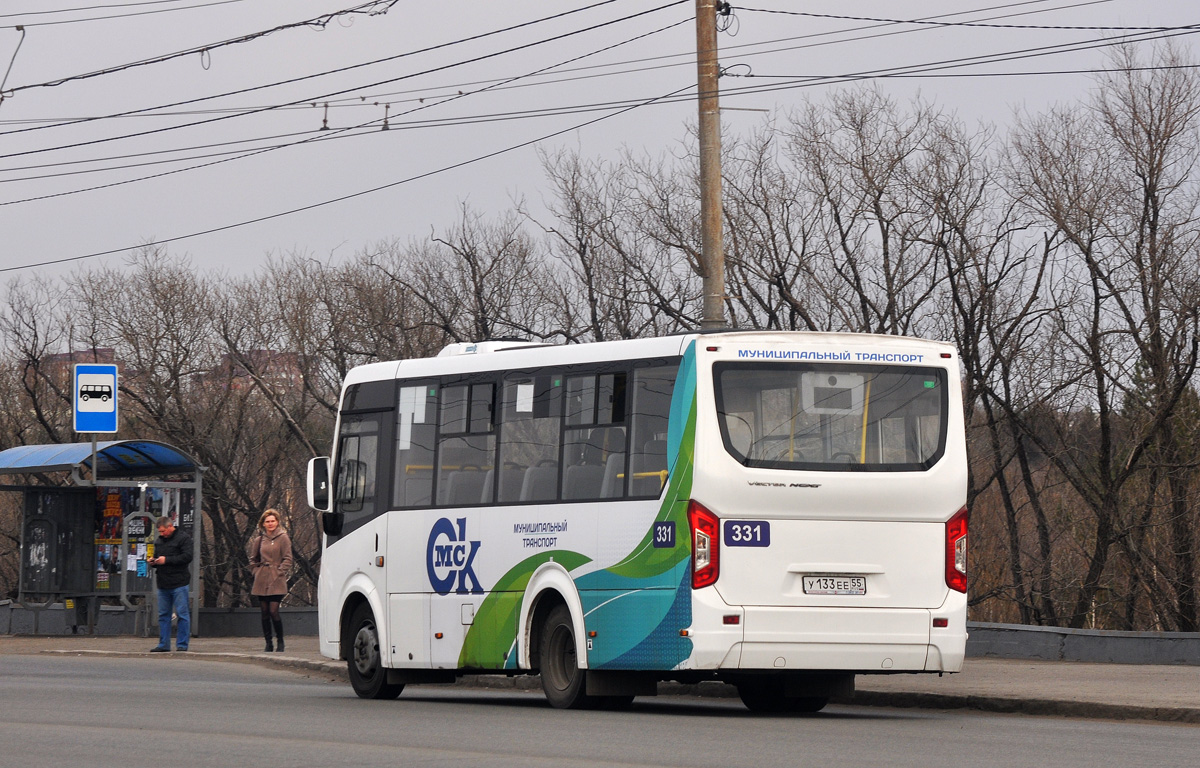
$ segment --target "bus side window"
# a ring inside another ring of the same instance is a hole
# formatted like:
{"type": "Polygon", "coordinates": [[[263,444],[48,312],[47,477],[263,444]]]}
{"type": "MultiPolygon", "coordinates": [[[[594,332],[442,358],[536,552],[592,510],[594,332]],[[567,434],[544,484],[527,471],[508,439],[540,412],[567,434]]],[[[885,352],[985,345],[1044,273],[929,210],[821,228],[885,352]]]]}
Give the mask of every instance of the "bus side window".
{"type": "MultiPolygon", "coordinates": [[[[560,420],[563,409],[563,378],[560,373],[544,372],[534,375],[518,372],[509,375],[503,385],[497,503],[554,500],[558,495],[558,463],[561,435],[560,420]]],[[[484,487],[483,492],[489,501],[490,488],[484,487]]]]}
{"type": "Polygon", "coordinates": [[[678,367],[677,365],[637,369],[634,373],[632,406],[628,495],[632,497],[657,497],[665,484],[667,475],[666,439],[668,428],[671,398],[678,367]]]}
{"type": "Polygon", "coordinates": [[[562,498],[569,500],[583,500],[624,496],[625,427],[619,425],[626,420],[626,373],[622,372],[570,376],[567,381],[567,404],[562,475],[562,498]]]}
{"type": "Polygon", "coordinates": [[[493,416],[494,383],[459,384],[442,387],[439,414],[439,435],[437,447],[437,471],[435,476],[437,505],[442,506],[478,505],[481,501],[484,479],[494,462],[496,438],[493,416]]]}
{"type": "Polygon", "coordinates": [[[434,419],[437,409],[438,385],[433,382],[412,384],[405,382],[399,387],[396,424],[396,450],[393,475],[393,506],[400,508],[426,506],[432,503],[434,455],[436,429],[434,419]]]}

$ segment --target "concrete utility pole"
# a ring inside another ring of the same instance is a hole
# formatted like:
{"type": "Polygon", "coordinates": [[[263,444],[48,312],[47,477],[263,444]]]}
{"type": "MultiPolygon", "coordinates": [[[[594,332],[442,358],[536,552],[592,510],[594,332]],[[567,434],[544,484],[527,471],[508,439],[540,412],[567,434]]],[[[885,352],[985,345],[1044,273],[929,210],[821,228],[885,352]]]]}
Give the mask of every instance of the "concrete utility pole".
{"type": "Polygon", "coordinates": [[[701,201],[701,263],[703,282],[703,312],[701,326],[704,330],[725,327],[724,301],[725,297],[722,225],[721,162],[717,34],[716,16],[721,0],[696,0],[697,59],[699,108],[699,148],[701,201]]]}

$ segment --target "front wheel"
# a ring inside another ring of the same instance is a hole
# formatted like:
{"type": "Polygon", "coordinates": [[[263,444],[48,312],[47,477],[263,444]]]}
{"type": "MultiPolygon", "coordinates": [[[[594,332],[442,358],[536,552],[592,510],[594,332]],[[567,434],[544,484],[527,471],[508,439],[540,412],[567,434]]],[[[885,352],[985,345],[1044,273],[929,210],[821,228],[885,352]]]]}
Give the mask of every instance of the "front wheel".
{"type": "Polygon", "coordinates": [[[579,668],[573,626],[569,609],[564,605],[559,605],[552,610],[543,627],[540,645],[540,673],[545,696],[553,707],[563,709],[587,708],[593,706],[593,699],[585,694],[585,671],[579,668]]]}
{"type": "Polygon", "coordinates": [[[376,622],[370,606],[364,603],[353,611],[349,632],[350,645],[348,663],[348,671],[352,688],[359,697],[369,699],[395,699],[403,690],[404,684],[387,683],[386,671],[382,665],[376,622]]]}

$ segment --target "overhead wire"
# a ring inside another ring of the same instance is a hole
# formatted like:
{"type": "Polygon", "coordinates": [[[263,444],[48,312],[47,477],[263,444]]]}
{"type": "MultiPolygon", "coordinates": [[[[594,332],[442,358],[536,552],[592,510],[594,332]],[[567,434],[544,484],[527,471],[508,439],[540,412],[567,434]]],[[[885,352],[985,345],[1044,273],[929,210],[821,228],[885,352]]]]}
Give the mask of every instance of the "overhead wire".
{"type": "Polygon", "coordinates": [[[47,10],[0,14],[0,19],[7,18],[42,15],[51,15],[82,12],[92,10],[102,10],[118,8],[127,8],[156,5],[175,5],[186,2],[190,2],[192,0],[137,0],[136,2],[116,3],[53,9],[47,10]]]}
{"type": "MultiPolygon", "coordinates": [[[[1051,0],[1026,0],[1020,2],[967,10],[927,17],[924,19],[932,19],[959,16],[971,13],[977,13],[1021,7],[1032,5],[1041,5],[1051,0]]],[[[761,55],[778,52],[782,50],[797,50],[815,45],[826,45],[841,42],[847,42],[883,36],[923,31],[919,29],[909,29],[845,39],[841,41],[827,41],[823,43],[808,44],[769,51],[742,53],[742,58],[754,55],[761,55]]],[[[1107,3],[1113,0],[1086,0],[1068,5],[1060,5],[1049,8],[1039,8],[1016,13],[1009,13],[988,17],[990,19],[1006,18],[1054,11],[1083,6],[1107,3]]],[[[388,96],[422,92],[428,89],[411,89],[409,90],[377,95],[350,97],[343,99],[321,99],[327,109],[331,106],[341,102],[360,102],[372,99],[387,98],[388,96]]],[[[885,26],[895,26],[890,23],[883,23],[868,27],[861,27],[810,34],[788,39],[795,40],[863,30],[885,26]]],[[[290,109],[303,109],[316,105],[309,102],[302,104],[292,104],[274,107],[279,110],[290,109]]],[[[153,114],[213,114],[215,111],[208,111],[163,112],[159,111],[153,114]]],[[[497,82],[495,79],[448,86],[451,89],[472,86],[477,84],[497,82]]],[[[646,61],[683,56],[691,54],[671,54],[666,56],[654,57],[633,60],[633,62],[646,61]]],[[[53,126],[36,126],[32,128],[20,129],[16,131],[0,132],[3,135],[53,126]]],[[[628,70],[612,74],[620,74],[662,68],[660,67],[652,68],[648,67],[628,70]]],[[[772,40],[765,43],[758,43],[745,46],[734,46],[726,50],[733,50],[765,44],[770,44],[772,40]]],[[[112,117],[127,117],[145,110],[138,110],[133,112],[121,113],[112,117]]],[[[515,88],[531,87],[542,83],[527,83],[511,86],[515,88]]],[[[236,114],[239,110],[216,110],[215,113],[224,114],[236,114]]],[[[574,78],[560,78],[556,80],[544,81],[549,83],[570,81],[574,78]]],[[[575,69],[561,70],[566,72],[579,71],[584,71],[593,67],[584,67],[575,69]]],[[[99,119],[94,117],[77,119],[73,122],[84,122],[90,119],[99,119]]],[[[692,63],[689,61],[669,66],[679,66],[692,63]]],[[[268,111],[268,107],[254,108],[263,111],[268,111]]],[[[434,95],[426,98],[441,98],[441,95],[434,95]]],[[[630,62],[619,62],[616,66],[630,62]]],[[[206,98],[192,101],[208,100],[206,98]]],[[[608,76],[604,74],[595,76],[608,76]]],[[[605,3],[596,3],[600,5],[605,3]]]]}
{"type": "MultiPolygon", "coordinates": [[[[391,123],[389,130],[398,131],[467,126],[486,123],[580,114],[609,109],[628,104],[627,100],[618,102],[598,102],[560,107],[551,107],[426,120],[391,123]]],[[[310,143],[378,135],[380,131],[371,125],[379,123],[378,118],[355,132],[360,126],[337,130],[347,133],[330,134],[319,129],[176,149],[162,150],[81,161],[72,161],[24,166],[0,170],[8,172],[75,165],[84,163],[136,158],[158,154],[165,154],[317,134],[310,143]]],[[[1083,75],[1200,69],[1200,64],[1185,65],[1153,65],[1149,66],[1003,72],[975,72],[901,73],[885,75],[889,78],[940,78],[945,79],[1083,75]]],[[[184,157],[164,158],[97,168],[89,168],[5,179],[0,179],[0,184],[42,180],[185,162],[248,152],[244,149],[229,149],[184,157]]],[[[695,101],[692,96],[660,100],[656,105],[664,105],[695,101]]],[[[302,142],[290,142],[262,148],[275,149],[296,146],[302,142]]],[[[28,202],[37,198],[8,201],[0,205],[28,202]]],[[[723,95],[733,96],[745,94],[726,91],[723,95]]],[[[153,177],[148,176],[130,180],[139,182],[153,177]]],[[[87,192],[94,187],[65,193],[87,192]]]]}
{"type": "MultiPolygon", "coordinates": [[[[393,126],[398,129],[468,124],[534,117],[554,116],[584,112],[627,108],[644,102],[640,100],[627,101],[611,102],[580,106],[543,108],[539,109],[461,118],[441,118],[404,124],[397,123],[393,126]]],[[[793,83],[786,87],[792,88],[813,86],[830,82],[877,77],[932,76],[920,74],[924,71],[952,66],[964,66],[964,61],[968,64],[979,63],[972,60],[983,57],[968,57],[968,59],[956,59],[910,66],[907,72],[880,71],[873,73],[857,73],[849,75],[817,77],[806,77],[803,82],[793,83]]],[[[184,169],[178,169],[160,174],[77,190],[38,197],[0,203],[6,205],[61,196],[117,186],[137,181],[169,175],[187,170],[192,170],[259,154],[276,149],[297,145],[324,138],[333,138],[319,136],[297,142],[256,149],[235,157],[184,169]]],[[[990,54],[989,56],[1004,56],[1004,60],[1044,55],[1060,51],[1048,51],[1040,49],[1028,49],[1010,54],[990,54]]],[[[608,50],[638,38],[633,39],[577,57],[568,61],[526,74],[528,76],[608,50]]],[[[725,95],[742,95],[760,90],[753,87],[727,90],[725,95]]],[[[339,133],[353,131],[379,122],[379,118],[359,125],[340,130],[339,133]]],[[[651,101],[661,103],[683,100],[678,96],[672,97],[659,97],[651,101]]],[[[1130,68],[1115,68],[1111,70],[1080,70],[1062,71],[1066,73],[1109,71],[1123,71],[1130,68]]],[[[941,74],[948,76],[962,76],[974,74],[993,74],[998,75],[1002,73],[945,73],[941,74]]],[[[638,37],[644,37],[677,26],[683,22],[679,22],[638,37]]],[[[1098,45],[1110,45],[1121,41],[1103,40],[1098,45]]],[[[1162,69],[1168,67],[1146,67],[1141,69],[1162,69]]],[[[419,107],[406,114],[418,111],[426,107],[419,107]]],[[[162,162],[180,162],[180,158],[162,162]]],[[[780,90],[774,87],[766,90],[780,90]]],[[[1077,44],[1066,44],[1062,47],[1077,44]]],[[[1020,74],[1035,74],[1033,73],[1016,73],[1020,74]]]]}
{"type": "MultiPolygon", "coordinates": [[[[154,239],[155,244],[162,245],[239,228],[304,212],[372,194],[480,162],[574,132],[658,101],[695,88],[695,82],[665,94],[605,115],[547,134],[433,170],[367,189],[296,208],[259,217],[164,239],[154,239]]],[[[137,247],[135,244],[79,256],[48,260],[17,266],[0,268],[0,273],[73,262],[125,252],[137,247]]]]}
{"type": "MultiPolygon", "coordinates": [[[[452,118],[444,118],[406,123],[395,122],[393,126],[398,129],[405,128],[417,128],[439,126],[462,125],[530,117],[543,117],[568,114],[575,114],[602,109],[607,109],[630,102],[626,100],[621,102],[606,102],[595,104],[552,107],[504,113],[452,118]]],[[[881,74],[860,73],[856,75],[812,76],[780,75],[752,75],[756,77],[783,79],[800,79],[806,81],[794,87],[799,87],[812,81],[822,81],[844,77],[856,77],[864,79],[870,77],[934,77],[939,75],[920,74],[921,69],[914,69],[912,73],[896,72],[881,74]]],[[[54,175],[54,176],[71,175],[75,173],[88,173],[148,165],[173,163],[226,155],[235,153],[215,153],[188,158],[170,158],[152,163],[137,164],[101,169],[91,169],[54,175]]],[[[12,201],[7,204],[70,194],[152,178],[168,174],[157,174],[155,175],[94,187],[35,198],[12,201]]],[[[548,67],[536,72],[510,78],[505,81],[492,81],[491,89],[498,90],[500,86],[510,84],[514,81],[531,77],[556,67],[548,67]]],[[[260,148],[246,154],[245,156],[303,143],[312,140],[307,139],[303,141],[277,145],[266,148],[260,148]]],[[[764,86],[754,86],[745,88],[731,89],[726,93],[731,95],[762,90],[764,86]]],[[[1044,74],[1074,74],[1100,71],[1099,70],[1061,70],[1041,73],[1044,74]]],[[[981,76],[986,73],[960,73],[944,74],[939,76],[958,77],[981,76]]],[[[342,130],[352,130],[379,122],[375,120],[342,130]]],[[[46,166],[24,166],[20,169],[54,166],[58,164],[46,164],[46,166]]],[[[10,179],[6,181],[29,180],[42,177],[27,177],[23,179],[10,179]]],[[[411,110],[410,112],[397,114],[394,119],[418,110],[411,110]]],[[[999,76],[1004,73],[987,73],[988,76],[999,76]]],[[[923,68],[931,65],[912,65],[916,67],[923,68]]],[[[740,76],[727,71],[727,75],[740,76]]],[[[207,167],[210,163],[194,167],[207,167]]],[[[191,169],[179,169],[173,173],[191,169]]],[[[1037,73],[1013,73],[1017,74],[1039,74],[1037,73]]],[[[270,140],[270,136],[259,140],[270,140]]],[[[131,156],[125,155],[118,158],[126,158],[131,156]]],[[[306,135],[302,132],[294,135],[306,135]]],[[[239,158],[230,158],[221,162],[239,158]]],[[[574,60],[586,58],[582,56],[574,60]]]]}
{"type": "MultiPolygon", "coordinates": [[[[188,6],[158,9],[125,14],[114,14],[81,18],[46,21],[23,22],[24,26],[34,27],[49,26],[127,18],[151,15],[245,2],[245,0],[207,0],[209,1],[188,6]]],[[[81,9],[60,9],[47,11],[34,11],[23,13],[0,15],[0,18],[21,18],[28,16],[74,12],[81,9]]],[[[113,7],[130,7],[140,5],[151,5],[155,2],[146,2],[121,5],[97,6],[81,10],[88,10],[113,7]]],[[[185,0],[159,0],[159,2],[181,2],[185,0]]]]}
{"type": "Polygon", "coordinates": [[[1200,33],[1200,24],[1165,33],[1139,33],[1140,36],[1125,36],[1117,38],[1104,38],[1023,49],[1007,52],[960,57],[930,64],[907,65],[832,75],[811,75],[807,76],[785,75],[762,76],[752,74],[735,76],[748,78],[763,77],[788,79],[796,81],[789,85],[763,86],[748,86],[731,90],[737,94],[761,93],[813,85],[822,85],[831,82],[848,82],[865,79],[879,79],[904,76],[913,72],[925,72],[947,68],[1013,61],[1114,46],[1129,43],[1168,39],[1200,33]]]}
{"type": "MultiPolygon", "coordinates": [[[[283,104],[260,108],[154,129],[61,145],[1,154],[0,159],[37,154],[153,135],[197,126],[206,125],[275,110],[279,107],[310,103],[334,96],[401,81],[488,60],[548,43],[555,42],[634,19],[675,6],[688,0],[673,0],[663,5],[619,18],[557,35],[537,41],[423,70],[361,86],[346,88],[320,95],[290,101],[283,104]]],[[[14,131],[0,134],[6,135],[20,131],[14,131]]]]}
{"type": "MultiPolygon", "coordinates": [[[[251,42],[281,31],[305,27],[322,29],[335,19],[356,14],[375,15],[385,15],[399,0],[369,0],[360,4],[299,21],[284,24],[232,38],[144,59],[90,72],[67,76],[44,82],[14,87],[8,92],[10,97],[19,92],[36,88],[57,87],[70,82],[104,76],[144,66],[163,63],[179,58],[213,51],[224,47],[251,42]]],[[[242,0],[225,0],[229,3],[242,0]]]]}
{"type": "MultiPolygon", "coordinates": [[[[1011,3],[1001,5],[972,9],[925,18],[942,18],[958,16],[970,13],[978,13],[996,10],[1000,10],[1033,5],[1041,5],[1050,0],[1024,0],[1023,2],[1011,3]]],[[[351,97],[344,99],[325,100],[323,106],[327,107],[332,106],[336,106],[341,102],[348,102],[357,105],[367,105],[364,103],[369,98],[373,99],[384,98],[387,96],[412,93],[419,93],[426,89],[412,89],[412,90],[396,92],[389,94],[367,96],[351,97]]],[[[1057,6],[1052,8],[1044,8],[1031,10],[1018,13],[1001,14],[989,18],[1011,18],[1015,16],[1059,10],[1064,6],[1057,6]]],[[[481,84],[502,84],[502,79],[491,79],[482,81],[474,81],[470,83],[446,86],[447,88],[452,89],[481,84]]],[[[509,87],[525,87],[550,83],[571,81],[574,78],[560,78],[559,80],[543,81],[539,83],[510,85],[509,87]]],[[[632,60],[632,62],[646,61],[650,61],[658,59],[671,58],[687,54],[671,54],[666,56],[652,57],[632,60]]],[[[560,67],[556,71],[565,72],[585,71],[593,67],[564,68],[560,67]]],[[[317,105],[310,103],[310,104],[281,107],[278,109],[307,109],[317,105]]],[[[822,36],[836,33],[837,31],[832,32],[825,32],[812,34],[790,39],[801,39],[809,37],[822,36]]],[[[1111,0],[1091,0],[1091,2],[1081,3],[1085,5],[1106,2],[1111,0]]],[[[446,98],[448,95],[440,94],[424,97],[427,98],[446,98]]],[[[528,75],[523,78],[509,78],[508,83],[520,79],[531,79],[528,75]]],[[[530,113],[536,115],[547,114],[539,109],[530,113]]],[[[173,113],[156,113],[156,115],[167,114],[192,114],[192,112],[173,113]]],[[[622,73],[633,71],[644,71],[651,68],[643,68],[636,70],[627,70],[622,73]]],[[[844,31],[858,31],[864,28],[852,28],[844,31]]],[[[209,114],[214,113],[209,111],[202,111],[195,114],[209,114]]],[[[616,65],[631,63],[629,60],[625,62],[618,62],[616,65]]],[[[161,162],[176,162],[179,160],[173,159],[161,162]]],[[[22,169],[40,166],[25,166],[20,168],[22,169]]],[[[494,87],[493,90],[501,90],[501,87],[494,87]]],[[[748,46],[736,46],[733,48],[750,47],[748,46]]],[[[888,26],[891,24],[883,24],[875,26],[888,26]]],[[[224,113],[224,111],[216,110],[217,113],[224,113]]],[[[477,121],[469,118],[468,118],[472,123],[477,121]]],[[[201,159],[205,156],[203,156],[192,159],[201,159]]],[[[490,119],[487,115],[482,119],[490,119]]],[[[90,160],[80,161],[81,162],[91,162],[90,160]]],[[[590,107],[583,107],[584,111],[590,107]]],[[[91,172],[100,169],[91,169],[91,172]]],[[[808,46],[796,46],[799,48],[808,46]]],[[[378,106],[377,102],[373,106],[378,106]]],[[[130,157],[127,155],[121,157],[130,157]]],[[[567,111],[571,111],[569,107],[567,111]]]]}
{"type": "MultiPolygon", "coordinates": [[[[110,188],[213,166],[315,141],[324,137],[320,135],[291,143],[256,149],[234,157],[227,157],[207,163],[102,185],[10,201],[0,202],[0,207],[110,188]]],[[[690,16],[681,20],[601,48],[571,58],[559,63],[540,68],[529,73],[512,77],[499,85],[550,70],[556,67],[576,62],[658,34],[692,21],[690,16]]],[[[488,86],[469,93],[461,93],[454,97],[432,104],[418,106],[395,116],[400,117],[490,90],[498,86],[488,86]]],[[[378,118],[358,125],[336,130],[333,135],[362,129],[380,123],[378,118]]],[[[386,116],[382,118],[386,129],[391,129],[386,116]]]]}
{"type": "MultiPolygon", "coordinates": [[[[135,115],[229,97],[295,83],[393,61],[455,46],[554,20],[616,2],[619,0],[599,0],[590,5],[467,37],[369,61],[312,74],[202,97],[104,115],[92,116],[58,124],[37,126],[13,131],[0,132],[1,136],[59,127],[67,127],[84,123],[135,115]]],[[[25,87],[51,87],[56,81],[35,84],[25,87]]]]}
{"type": "MultiPolygon", "coordinates": [[[[818,85],[827,82],[843,82],[872,77],[920,76],[917,66],[930,69],[956,67],[1023,59],[1109,46],[1131,41],[1127,38],[1112,38],[982,55],[869,72],[850,73],[831,76],[808,76],[796,78],[797,82],[763,88],[755,87],[733,90],[733,95],[818,85]]],[[[628,106],[620,111],[584,122],[576,126],[422,174],[306,206],[245,221],[157,241],[163,244],[257,223],[362,196],[477,162],[576,130],[639,107],[675,98],[692,87],[688,87],[628,106]]],[[[121,248],[78,256],[1,269],[5,272],[114,254],[136,246],[121,248]]],[[[1185,27],[1166,35],[1145,36],[1131,42],[1141,42],[1195,33],[1200,30],[1185,27]]],[[[942,73],[943,76],[998,76],[1004,73],[942,73]]],[[[1061,70],[1062,73],[1109,71],[1115,70],[1061,70]]],[[[1138,69],[1157,69],[1169,67],[1147,67],[1138,69]]],[[[1039,73],[1010,73],[1020,75],[1039,73]]],[[[1151,28],[1156,32],[1162,28],[1151,28]]]]}
{"type": "Polygon", "coordinates": [[[1032,25],[998,24],[982,22],[951,22],[923,19],[902,19],[882,18],[795,11],[791,11],[733,6],[733,10],[750,12],[841,20],[876,22],[887,24],[906,24],[948,27],[1036,30],[1075,31],[1166,31],[1177,27],[1149,26],[1088,26],[1066,25],[1032,25]]]}
{"type": "MultiPolygon", "coordinates": [[[[798,36],[728,47],[722,50],[727,53],[737,53],[743,57],[803,49],[819,45],[825,45],[859,41],[881,37],[923,31],[919,29],[908,29],[812,44],[793,46],[758,52],[747,52],[742,49],[793,41],[830,36],[897,25],[902,22],[886,22],[872,25],[810,33],[798,36]]],[[[69,125],[92,120],[117,118],[150,114],[159,115],[174,115],[224,113],[248,108],[232,108],[210,111],[205,110],[166,112],[170,108],[242,93],[260,88],[292,83],[295,79],[255,88],[215,95],[158,107],[152,107],[117,114],[49,121],[43,121],[69,125]]],[[[688,60],[665,66],[692,66],[694,62],[694,52],[676,53],[562,70],[563,73],[579,72],[628,64],[683,58],[688,60]]],[[[1043,4],[1052,0],[1025,0],[1018,2],[965,10],[925,17],[911,21],[946,18],[968,14],[1043,4]]],[[[1085,6],[1109,3],[1114,0],[1086,0],[1064,5],[996,15],[987,19],[999,19],[1051,12],[1085,6]]],[[[349,102],[370,99],[377,99],[422,92],[429,89],[411,89],[380,94],[331,100],[322,99],[331,105],[336,102],[349,102]]],[[[555,83],[661,69],[666,67],[644,67],[578,78],[560,78],[543,82],[555,83]]],[[[453,89],[473,86],[498,81],[491,79],[448,85],[443,88],[453,89]]],[[[24,130],[36,130],[58,126],[52,124],[35,126],[24,130]]],[[[531,87],[539,83],[532,83],[515,86],[521,88],[531,87]]],[[[578,10],[586,10],[606,3],[598,3],[578,10]]],[[[280,109],[295,109],[302,105],[278,107],[280,109]]],[[[390,61],[393,56],[367,64],[390,61]]],[[[339,73],[346,70],[340,69],[321,74],[339,73]]],[[[3,136],[21,131],[0,132],[3,136]]],[[[511,27],[496,32],[508,31],[518,27],[511,27]]],[[[432,49],[425,49],[411,53],[427,52],[432,49]]]]}

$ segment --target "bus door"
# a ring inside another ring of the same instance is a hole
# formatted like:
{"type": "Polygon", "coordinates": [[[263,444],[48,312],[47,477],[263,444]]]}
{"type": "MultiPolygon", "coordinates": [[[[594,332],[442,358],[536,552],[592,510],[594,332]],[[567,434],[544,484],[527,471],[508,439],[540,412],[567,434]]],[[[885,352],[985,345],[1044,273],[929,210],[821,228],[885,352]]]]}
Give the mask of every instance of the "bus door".
{"type": "MultiPolygon", "coordinates": [[[[327,547],[341,552],[342,556],[326,558],[322,566],[323,574],[332,583],[342,585],[358,583],[360,590],[365,583],[370,585],[364,591],[374,592],[374,604],[386,612],[386,574],[384,556],[387,550],[387,506],[388,466],[387,459],[391,417],[391,412],[342,414],[336,456],[335,493],[333,511],[341,521],[339,535],[327,537],[327,547]],[[331,568],[340,569],[340,573],[328,573],[331,568]]],[[[375,622],[386,622],[386,616],[376,615],[375,622]]]]}
{"type": "Polygon", "coordinates": [[[392,511],[389,516],[387,587],[389,610],[389,645],[384,654],[390,654],[390,666],[398,668],[428,668],[430,664],[430,582],[427,565],[433,545],[430,540],[431,522],[438,516],[432,511],[435,462],[436,422],[439,388],[437,380],[399,382],[395,423],[394,458],[392,470],[392,511]]]}

